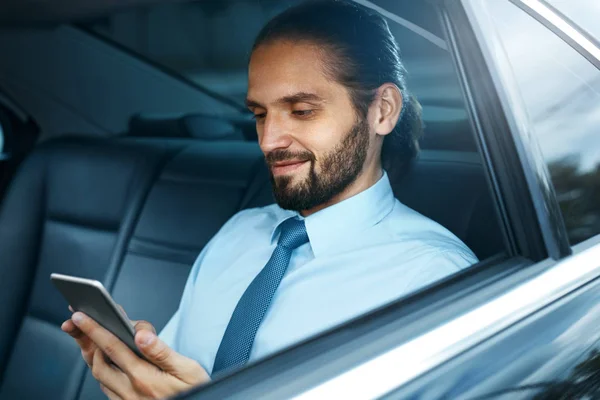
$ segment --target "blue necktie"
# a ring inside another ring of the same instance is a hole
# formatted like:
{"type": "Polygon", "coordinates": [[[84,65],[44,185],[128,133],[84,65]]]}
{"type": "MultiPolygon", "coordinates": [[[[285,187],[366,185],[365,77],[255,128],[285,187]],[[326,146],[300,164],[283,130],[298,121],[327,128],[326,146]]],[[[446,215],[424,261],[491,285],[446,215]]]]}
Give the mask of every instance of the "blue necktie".
{"type": "Polygon", "coordinates": [[[263,319],[275,293],[285,273],[291,258],[292,251],[303,244],[309,242],[304,222],[295,218],[291,218],[281,223],[278,243],[269,261],[248,287],[239,301],[233,313],[220,344],[215,360],[212,375],[222,372],[230,371],[242,366],[248,361],[256,333],[263,319]]]}

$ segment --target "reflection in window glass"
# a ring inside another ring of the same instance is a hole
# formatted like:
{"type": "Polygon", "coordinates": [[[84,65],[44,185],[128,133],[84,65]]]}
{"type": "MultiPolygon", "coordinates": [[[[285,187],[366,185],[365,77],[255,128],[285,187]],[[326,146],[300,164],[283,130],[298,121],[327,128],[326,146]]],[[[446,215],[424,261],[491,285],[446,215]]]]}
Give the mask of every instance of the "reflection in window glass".
{"type": "Polygon", "coordinates": [[[487,2],[501,37],[522,95],[531,124],[549,168],[572,245],[600,233],[600,72],[593,65],[554,34],[511,3],[503,1],[487,2]]]}
{"type": "Polygon", "coordinates": [[[247,85],[246,71],[249,54],[255,37],[266,22],[286,8],[302,0],[209,0],[208,1],[178,2],[137,8],[88,23],[89,28],[149,59],[154,61],[215,92],[236,100],[240,105],[244,104],[247,85]]]}
{"type": "Polygon", "coordinates": [[[600,1],[594,0],[547,0],[545,1],[571,20],[581,28],[598,40],[600,40],[600,1]]]}

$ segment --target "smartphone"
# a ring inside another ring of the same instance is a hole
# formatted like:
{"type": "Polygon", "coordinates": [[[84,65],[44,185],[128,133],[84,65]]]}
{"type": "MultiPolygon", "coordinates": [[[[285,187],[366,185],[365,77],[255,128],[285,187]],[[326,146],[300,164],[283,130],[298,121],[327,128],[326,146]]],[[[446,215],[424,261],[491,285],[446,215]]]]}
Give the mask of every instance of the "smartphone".
{"type": "Polygon", "coordinates": [[[72,276],[52,273],[51,278],[52,282],[73,309],[73,310],[82,312],[93,319],[106,329],[112,333],[128,346],[133,352],[143,359],[146,359],[141,353],[134,342],[135,332],[135,327],[131,323],[112,298],[101,282],[94,280],[72,276]]]}

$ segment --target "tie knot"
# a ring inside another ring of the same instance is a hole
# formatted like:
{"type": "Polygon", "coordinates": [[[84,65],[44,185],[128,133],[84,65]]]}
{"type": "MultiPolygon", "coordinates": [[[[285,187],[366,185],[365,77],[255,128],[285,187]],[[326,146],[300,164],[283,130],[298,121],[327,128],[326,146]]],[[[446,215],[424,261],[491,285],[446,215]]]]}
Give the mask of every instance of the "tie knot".
{"type": "Polygon", "coordinates": [[[308,242],[309,240],[306,229],[304,221],[294,218],[290,218],[281,223],[280,228],[280,236],[278,242],[278,246],[282,246],[292,250],[308,242]]]}

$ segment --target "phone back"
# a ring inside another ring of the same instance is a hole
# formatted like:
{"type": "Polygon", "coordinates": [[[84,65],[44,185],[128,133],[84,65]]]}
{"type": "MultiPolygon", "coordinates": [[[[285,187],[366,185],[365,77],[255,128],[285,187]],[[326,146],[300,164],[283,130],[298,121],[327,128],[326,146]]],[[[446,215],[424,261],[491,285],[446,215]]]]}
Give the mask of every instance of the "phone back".
{"type": "Polygon", "coordinates": [[[53,283],[69,303],[75,311],[80,311],[91,317],[102,326],[116,336],[139,356],[144,358],[137,348],[134,341],[135,329],[129,321],[114,302],[106,290],[99,282],[76,277],[64,276],[57,274],[53,274],[51,278],[53,283]]]}

